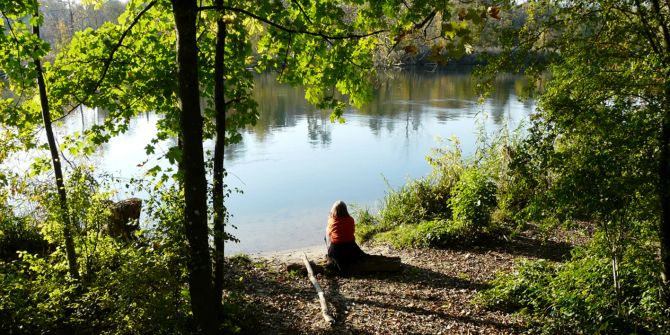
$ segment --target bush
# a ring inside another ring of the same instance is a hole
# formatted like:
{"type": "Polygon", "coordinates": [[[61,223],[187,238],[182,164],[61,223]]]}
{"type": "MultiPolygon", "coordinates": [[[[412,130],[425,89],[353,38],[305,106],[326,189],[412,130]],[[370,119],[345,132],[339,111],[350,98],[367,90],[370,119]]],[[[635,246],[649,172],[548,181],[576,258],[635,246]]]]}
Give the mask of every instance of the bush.
{"type": "Polygon", "coordinates": [[[490,226],[491,214],[496,206],[496,185],[486,173],[483,169],[476,166],[473,166],[466,169],[461,176],[452,193],[449,204],[453,212],[453,220],[475,232],[483,231],[490,226]]]}
{"type": "Polygon", "coordinates": [[[400,247],[444,247],[472,242],[481,237],[490,237],[492,232],[502,232],[500,224],[509,221],[508,209],[498,208],[498,198],[505,198],[508,187],[499,188],[497,183],[509,184],[507,150],[502,150],[501,141],[484,150],[478,150],[478,160],[469,162],[463,161],[457,139],[453,140],[454,146],[443,149],[434,149],[428,160],[433,168],[431,175],[425,178],[410,181],[399,189],[390,191],[385,195],[379,214],[373,215],[366,211],[357,213],[357,240],[361,243],[369,241],[380,241],[400,247]],[[496,222],[492,222],[492,213],[496,213],[496,222]]]}
{"type": "Polygon", "coordinates": [[[529,317],[538,331],[549,334],[569,333],[604,334],[627,333],[647,333],[666,334],[670,329],[670,321],[666,316],[669,311],[665,310],[661,298],[662,287],[657,275],[660,269],[660,264],[655,258],[654,252],[643,246],[630,247],[621,261],[619,267],[620,288],[617,293],[612,280],[612,260],[599,251],[599,246],[592,245],[587,249],[574,249],[572,261],[562,264],[557,264],[544,261],[519,261],[516,272],[509,274],[500,274],[492,281],[492,288],[482,293],[476,298],[477,302],[489,308],[521,312],[529,317]]]}
{"type": "Polygon", "coordinates": [[[17,217],[12,214],[9,209],[0,209],[0,260],[7,261],[11,261],[18,258],[17,251],[25,251],[32,253],[46,254],[49,249],[49,245],[40,233],[39,228],[29,223],[26,219],[17,217]]]}
{"type": "Polygon", "coordinates": [[[356,218],[356,227],[355,231],[356,239],[359,243],[364,243],[368,241],[376,234],[382,231],[377,219],[374,215],[370,213],[369,209],[361,209],[355,208],[351,214],[356,218]]]}
{"type": "MultiPolygon", "coordinates": [[[[374,241],[386,243],[398,248],[409,248],[420,247],[427,248],[432,247],[436,248],[449,247],[470,243],[477,239],[482,234],[477,234],[468,226],[452,220],[439,220],[425,221],[415,225],[405,225],[393,227],[392,229],[381,232],[377,232],[374,241]]],[[[374,231],[374,226],[364,226],[364,232],[360,235],[369,236],[371,231],[374,231]]]]}
{"type": "Polygon", "coordinates": [[[397,190],[391,190],[385,195],[381,209],[377,215],[373,215],[367,210],[354,210],[354,215],[357,219],[356,236],[359,243],[364,243],[374,238],[378,234],[395,231],[404,227],[411,227],[426,221],[450,219],[451,212],[448,206],[448,192],[426,179],[418,179],[409,182],[397,190]]]}
{"type": "MultiPolygon", "coordinates": [[[[82,279],[77,282],[70,280],[64,248],[56,248],[52,253],[38,254],[23,252],[11,262],[0,261],[0,306],[0,334],[189,334],[195,331],[188,295],[186,258],[188,254],[183,230],[182,197],[173,190],[152,192],[145,207],[155,228],[131,242],[118,240],[100,232],[109,216],[102,204],[111,194],[102,192],[101,186],[89,172],[72,173],[68,182],[70,213],[75,224],[73,230],[82,279]]],[[[36,237],[49,236],[52,241],[62,243],[59,233],[62,229],[56,215],[43,212],[50,210],[58,210],[57,199],[46,185],[38,192],[40,205],[33,215],[48,218],[41,222],[43,235],[35,228],[31,235],[36,237]]],[[[12,231],[22,231],[32,227],[13,217],[2,216],[2,239],[16,235],[12,231]]]]}
{"type": "Polygon", "coordinates": [[[451,215],[447,202],[449,195],[448,190],[440,188],[427,179],[412,180],[398,190],[388,192],[384,198],[383,205],[379,213],[379,223],[384,226],[389,226],[411,224],[416,224],[423,221],[441,218],[449,218],[451,215]]]}

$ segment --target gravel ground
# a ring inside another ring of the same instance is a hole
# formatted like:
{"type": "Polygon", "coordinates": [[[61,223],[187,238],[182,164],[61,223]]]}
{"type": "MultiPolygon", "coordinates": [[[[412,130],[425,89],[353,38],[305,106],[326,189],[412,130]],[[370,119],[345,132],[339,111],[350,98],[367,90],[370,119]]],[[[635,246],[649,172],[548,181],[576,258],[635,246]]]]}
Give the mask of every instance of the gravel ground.
{"type": "MultiPolygon", "coordinates": [[[[525,332],[524,320],[519,316],[498,311],[485,310],[471,302],[476,293],[488,287],[488,283],[498,271],[513,271],[516,258],[541,258],[559,261],[565,258],[573,244],[582,244],[584,239],[576,239],[572,234],[558,233],[544,242],[530,233],[526,233],[509,241],[503,241],[465,248],[442,250],[431,249],[397,250],[387,247],[362,248],[368,253],[402,257],[403,269],[398,273],[345,277],[318,274],[317,279],[324,291],[335,323],[331,326],[323,319],[316,291],[305,275],[286,271],[286,263],[298,261],[302,254],[301,249],[252,258],[232,257],[227,286],[235,297],[243,302],[235,321],[242,326],[242,332],[252,334],[516,334],[525,332]]],[[[317,255],[324,252],[323,247],[306,249],[309,258],[318,262],[317,255]]]]}

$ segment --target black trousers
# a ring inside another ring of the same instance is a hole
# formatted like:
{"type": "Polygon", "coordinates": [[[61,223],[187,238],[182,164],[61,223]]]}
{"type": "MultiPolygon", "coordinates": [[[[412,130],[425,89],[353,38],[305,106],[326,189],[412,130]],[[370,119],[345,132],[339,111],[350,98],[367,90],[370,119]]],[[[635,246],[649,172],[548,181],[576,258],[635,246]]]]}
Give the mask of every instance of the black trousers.
{"type": "Polygon", "coordinates": [[[334,261],[341,271],[346,271],[350,265],[358,261],[358,260],[366,255],[354,241],[350,242],[340,243],[331,243],[328,249],[328,256],[334,261]]]}

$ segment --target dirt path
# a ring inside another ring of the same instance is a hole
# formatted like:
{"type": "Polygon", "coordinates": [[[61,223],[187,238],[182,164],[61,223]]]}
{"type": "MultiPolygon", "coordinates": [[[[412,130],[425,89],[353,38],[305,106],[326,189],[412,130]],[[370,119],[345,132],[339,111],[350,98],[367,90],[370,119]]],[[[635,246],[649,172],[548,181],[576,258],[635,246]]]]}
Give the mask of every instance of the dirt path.
{"type": "MultiPolygon", "coordinates": [[[[336,323],[331,327],[323,320],[315,291],[307,278],[301,275],[288,273],[285,269],[286,262],[298,261],[302,254],[300,250],[278,253],[248,262],[238,260],[235,272],[231,274],[229,285],[234,285],[241,293],[248,306],[238,314],[245,333],[264,334],[512,334],[524,332],[524,324],[520,317],[504,313],[484,310],[471,302],[477,292],[485,288],[497,271],[511,271],[518,257],[559,260],[567,254],[571,244],[551,241],[543,243],[526,235],[512,241],[486,246],[471,247],[466,250],[394,250],[388,247],[364,248],[367,252],[402,257],[403,271],[394,275],[384,274],[348,278],[317,276],[325,292],[336,323]]],[[[323,254],[323,248],[309,248],[311,259],[323,254]]]]}

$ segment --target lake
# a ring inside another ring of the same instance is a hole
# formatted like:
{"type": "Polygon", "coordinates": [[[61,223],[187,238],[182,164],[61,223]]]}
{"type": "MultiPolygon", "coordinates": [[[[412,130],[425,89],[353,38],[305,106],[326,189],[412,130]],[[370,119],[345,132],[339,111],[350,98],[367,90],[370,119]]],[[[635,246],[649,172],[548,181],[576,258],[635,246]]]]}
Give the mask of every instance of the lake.
{"type": "MultiPolygon", "coordinates": [[[[349,109],[344,113],[345,123],[331,123],[328,112],[316,110],[303,99],[303,89],[277,84],[271,74],[256,77],[255,98],[259,106],[260,117],[256,125],[243,130],[243,141],[226,148],[224,165],[228,172],[227,185],[243,190],[242,194],[234,193],[225,203],[233,216],[230,223],[236,227],[232,232],[242,242],[226,244],[227,253],[255,253],[289,249],[323,244],[328,213],[335,200],[342,200],[354,207],[375,209],[389,187],[397,188],[410,179],[424,176],[431,171],[424,158],[439,144],[438,138],[448,139],[455,135],[460,139],[464,154],[472,153],[481,127],[489,134],[505,126],[516,128],[534,108],[533,102],[520,102],[517,97],[524,87],[524,78],[509,75],[499,77],[492,95],[480,104],[469,73],[408,71],[391,73],[378,84],[372,101],[360,110],[349,109]]],[[[144,149],[154,134],[158,115],[146,114],[130,121],[129,132],[104,145],[91,160],[103,170],[125,178],[142,176],[146,168],[137,165],[148,159],[147,168],[153,165],[158,155],[147,158],[144,149]]],[[[106,112],[83,111],[72,115],[64,123],[61,132],[77,131],[104,120],[106,112]]],[[[173,145],[172,141],[159,146],[158,153],[173,145]]],[[[213,149],[211,142],[206,142],[206,148],[213,149]]]]}

